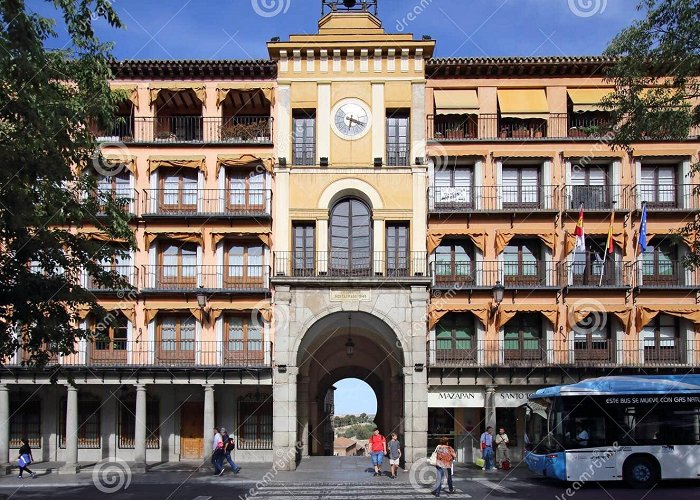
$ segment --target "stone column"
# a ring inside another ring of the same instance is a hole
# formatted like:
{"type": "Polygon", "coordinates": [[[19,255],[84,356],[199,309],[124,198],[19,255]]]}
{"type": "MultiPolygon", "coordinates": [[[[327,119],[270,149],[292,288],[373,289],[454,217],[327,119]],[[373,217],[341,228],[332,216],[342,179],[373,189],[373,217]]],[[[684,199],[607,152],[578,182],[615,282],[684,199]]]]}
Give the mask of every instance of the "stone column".
{"type": "Polygon", "coordinates": [[[10,427],[9,416],[9,389],[6,384],[0,384],[0,466],[6,466],[9,462],[9,431],[10,427]]]}
{"type": "Polygon", "coordinates": [[[136,394],[135,417],[135,438],[134,461],[137,467],[145,465],[146,459],[146,435],[147,431],[146,424],[146,409],[147,405],[146,400],[146,388],[145,384],[135,384],[136,394]]]}
{"type": "Polygon", "coordinates": [[[485,423],[486,427],[490,426],[495,428],[496,424],[496,408],[495,403],[496,385],[487,385],[485,395],[485,423]]]}
{"type": "Polygon", "coordinates": [[[287,366],[286,372],[280,373],[277,367],[277,372],[273,373],[273,449],[276,464],[281,464],[278,470],[296,470],[297,416],[297,382],[298,368],[293,366],[287,366]]]}
{"type": "Polygon", "coordinates": [[[204,425],[203,433],[204,439],[203,450],[205,459],[211,455],[212,449],[212,443],[213,429],[216,424],[215,421],[215,411],[214,388],[213,384],[204,384],[204,420],[203,427],[204,425]]]}
{"type": "Polygon", "coordinates": [[[79,471],[78,460],[78,388],[72,385],[67,385],[66,413],[65,420],[66,425],[65,434],[65,463],[59,472],[68,473],[75,473],[79,471]]]}

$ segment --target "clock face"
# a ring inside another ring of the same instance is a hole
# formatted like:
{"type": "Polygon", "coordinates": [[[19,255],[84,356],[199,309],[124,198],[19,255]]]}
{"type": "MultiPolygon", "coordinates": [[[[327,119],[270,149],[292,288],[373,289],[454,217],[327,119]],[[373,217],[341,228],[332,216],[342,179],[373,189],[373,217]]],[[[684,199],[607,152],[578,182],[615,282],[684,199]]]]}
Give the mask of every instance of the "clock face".
{"type": "Polygon", "coordinates": [[[370,126],[371,114],[369,109],[363,102],[356,99],[347,99],[337,104],[333,116],[333,130],[341,137],[351,140],[357,139],[365,135],[369,130],[370,126]]]}

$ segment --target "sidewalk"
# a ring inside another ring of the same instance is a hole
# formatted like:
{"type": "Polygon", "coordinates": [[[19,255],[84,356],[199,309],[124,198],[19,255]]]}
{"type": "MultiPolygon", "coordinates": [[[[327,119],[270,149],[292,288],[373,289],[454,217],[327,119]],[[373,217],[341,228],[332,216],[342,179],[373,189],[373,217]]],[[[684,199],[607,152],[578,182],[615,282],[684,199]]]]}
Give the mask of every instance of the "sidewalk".
{"type": "MultiPolygon", "coordinates": [[[[227,466],[222,476],[218,477],[213,476],[213,470],[209,462],[172,462],[149,465],[147,473],[130,471],[131,482],[135,484],[180,484],[184,482],[200,482],[204,484],[221,481],[239,484],[254,484],[262,482],[269,484],[356,484],[375,483],[385,481],[389,484],[409,483],[412,471],[400,470],[396,480],[392,480],[387,477],[375,478],[368,457],[311,457],[303,460],[296,471],[275,471],[272,463],[261,463],[241,464],[243,470],[238,474],[233,474],[227,466]]],[[[118,471],[119,462],[95,464],[89,463],[81,464],[81,471],[76,474],[59,474],[55,473],[63,463],[45,462],[29,467],[39,475],[33,481],[27,474],[21,482],[16,478],[18,467],[12,467],[10,475],[0,476],[0,488],[15,487],[19,484],[26,483],[32,487],[68,487],[87,486],[93,484],[93,477],[118,471]]],[[[455,465],[454,477],[455,481],[477,481],[486,479],[490,481],[499,481],[504,478],[517,479],[533,476],[524,464],[509,471],[494,471],[484,472],[473,465],[455,465]]]]}

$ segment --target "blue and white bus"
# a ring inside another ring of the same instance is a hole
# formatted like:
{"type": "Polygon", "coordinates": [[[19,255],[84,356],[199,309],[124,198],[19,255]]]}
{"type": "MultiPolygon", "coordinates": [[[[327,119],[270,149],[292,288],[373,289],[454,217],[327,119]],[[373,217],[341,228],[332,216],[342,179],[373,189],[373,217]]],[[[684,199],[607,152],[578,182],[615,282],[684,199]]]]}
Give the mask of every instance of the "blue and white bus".
{"type": "Polygon", "coordinates": [[[658,376],[611,376],[586,380],[575,384],[544,388],[533,393],[524,407],[526,418],[525,444],[528,451],[525,460],[530,470],[545,476],[573,482],[624,480],[633,487],[649,487],[662,479],[700,479],[700,375],[662,375],[658,376]]]}

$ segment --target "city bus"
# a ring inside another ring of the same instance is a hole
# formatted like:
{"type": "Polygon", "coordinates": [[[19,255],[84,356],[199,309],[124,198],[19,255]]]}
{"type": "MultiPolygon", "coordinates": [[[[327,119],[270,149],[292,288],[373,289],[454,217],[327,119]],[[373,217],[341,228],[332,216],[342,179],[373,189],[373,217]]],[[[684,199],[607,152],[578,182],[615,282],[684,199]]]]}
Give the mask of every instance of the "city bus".
{"type": "Polygon", "coordinates": [[[623,480],[633,487],[648,488],[662,479],[700,479],[700,375],[675,375],[641,376],[612,376],[590,379],[574,384],[543,388],[529,395],[528,402],[523,406],[526,418],[525,461],[531,471],[544,476],[575,483],[623,480]]]}

